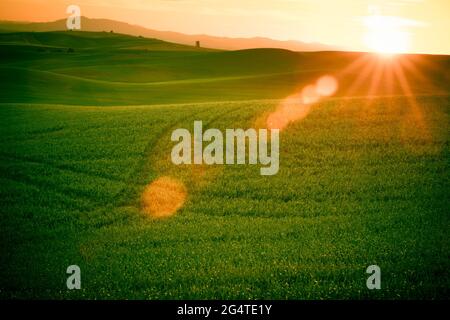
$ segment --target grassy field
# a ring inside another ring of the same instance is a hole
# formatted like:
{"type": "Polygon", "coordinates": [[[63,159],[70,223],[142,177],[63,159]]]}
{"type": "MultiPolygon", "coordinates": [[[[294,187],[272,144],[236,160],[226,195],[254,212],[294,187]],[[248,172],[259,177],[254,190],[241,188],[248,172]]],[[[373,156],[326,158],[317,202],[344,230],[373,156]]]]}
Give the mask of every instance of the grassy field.
{"type": "Polygon", "coordinates": [[[364,67],[341,71],[359,59],[390,68],[376,57],[360,53],[297,53],[273,49],[264,49],[226,52],[175,45],[156,40],[105,33],[55,32],[47,33],[0,33],[0,75],[2,87],[0,95],[0,248],[0,298],[176,299],[180,298],[275,299],[376,299],[449,298],[449,236],[449,123],[448,56],[410,56],[415,67],[405,74],[411,80],[407,88],[399,81],[381,81],[374,92],[371,78],[362,78],[364,67]],[[202,120],[206,128],[253,128],[286,97],[324,74],[335,74],[340,86],[336,96],[314,105],[307,117],[282,130],[280,144],[280,170],[276,176],[260,176],[258,166],[175,166],[170,162],[171,132],[178,127],[192,129],[194,120],[202,120]],[[167,219],[152,219],[141,211],[140,197],[146,185],[161,176],[172,176],[186,184],[188,201],[176,215],[167,219]],[[66,268],[74,263],[82,269],[82,290],[69,291],[66,287],[66,268]],[[382,290],[366,289],[366,267],[373,264],[382,267],[382,290]]]}

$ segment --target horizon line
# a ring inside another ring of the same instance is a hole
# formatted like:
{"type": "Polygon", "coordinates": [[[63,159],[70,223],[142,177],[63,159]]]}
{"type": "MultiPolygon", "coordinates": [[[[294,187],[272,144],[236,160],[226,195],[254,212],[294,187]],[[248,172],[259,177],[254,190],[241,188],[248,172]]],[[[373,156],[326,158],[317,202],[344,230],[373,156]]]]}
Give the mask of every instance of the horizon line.
{"type": "MultiPolygon", "coordinates": [[[[283,49],[288,51],[297,52],[344,52],[365,53],[372,54],[378,54],[377,52],[366,50],[351,49],[346,47],[339,47],[329,44],[321,42],[310,42],[294,39],[278,39],[265,36],[258,36],[258,35],[246,37],[238,37],[226,36],[203,33],[185,33],[180,31],[168,30],[164,30],[149,28],[139,24],[134,24],[127,21],[98,17],[89,17],[85,15],[81,15],[80,18],[91,20],[105,20],[113,22],[123,23],[134,27],[138,27],[147,30],[161,32],[174,33],[189,36],[203,36],[234,40],[242,40],[261,39],[286,43],[293,42],[300,44],[328,46],[329,49],[306,51],[297,51],[289,49],[283,49]]],[[[38,21],[22,20],[10,20],[0,19],[0,22],[23,24],[41,24],[50,23],[67,20],[67,17],[62,17],[55,20],[38,21]]],[[[394,54],[397,55],[412,55],[416,54],[421,55],[450,56],[450,53],[438,52],[424,52],[410,51],[394,54]]],[[[52,31],[30,31],[33,32],[44,32],[65,31],[69,30],[56,30],[52,31]]],[[[102,31],[78,30],[74,30],[81,32],[100,32],[102,31]]],[[[232,51],[237,50],[246,50],[244,49],[220,49],[223,50],[228,50],[232,51]]],[[[133,36],[129,34],[119,32],[118,34],[133,36]]],[[[262,47],[255,47],[247,49],[257,49],[262,47]]],[[[170,41],[159,39],[166,42],[170,42],[170,41]]],[[[21,32],[31,32],[29,31],[18,31],[21,32]]],[[[217,48],[208,48],[211,49],[219,49],[217,48]]],[[[106,30],[102,32],[108,32],[106,30]]],[[[176,41],[171,43],[177,43],[176,41]]],[[[276,50],[276,47],[272,48],[276,50]]],[[[148,37],[142,36],[144,38],[148,37]]],[[[267,47],[268,49],[272,47],[267,47]]]]}

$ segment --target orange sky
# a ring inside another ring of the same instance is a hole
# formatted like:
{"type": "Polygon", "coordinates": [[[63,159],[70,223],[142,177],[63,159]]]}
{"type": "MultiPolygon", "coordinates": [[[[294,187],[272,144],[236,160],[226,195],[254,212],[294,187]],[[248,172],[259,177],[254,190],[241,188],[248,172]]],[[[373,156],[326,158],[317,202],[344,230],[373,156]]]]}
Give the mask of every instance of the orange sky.
{"type": "Polygon", "coordinates": [[[200,33],[220,36],[243,37],[263,36],[283,40],[289,39],[330,44],[354,50],[380,50],[450,54],[450,0],[68,0],[0,0],[0,20],[50,21],[66,17],[66,6],[73,4],[80,6],[82,15],[92,18],[109,18],[160,30],[169,30],[192,34],[200,33]]]}

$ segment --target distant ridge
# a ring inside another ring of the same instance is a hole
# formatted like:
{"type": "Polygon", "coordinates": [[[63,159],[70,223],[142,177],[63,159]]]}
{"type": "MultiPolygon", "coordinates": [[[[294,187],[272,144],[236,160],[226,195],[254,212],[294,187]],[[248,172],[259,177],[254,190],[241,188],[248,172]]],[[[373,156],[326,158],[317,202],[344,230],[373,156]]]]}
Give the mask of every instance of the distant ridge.
{"type": "MultiPolygon", "coordinates": [[[[204,35],[190,35],[177,32],[152,30],[137,25],[133,25],[123,22],[106,19],[94,19],[82,17],[81,23],[82,31],[94,31],[98,32],[105,31],[112,31],[119,33],[150,38],[154,38],[171,42],[188,45],[195,45],[196,41],[200,41],[201,47],[228,50],[237,50],[255,48],[277,48],[295,51],[331,51],[340,50],[339,48],[325,45],[318,43],[306,43],[298,41],[283,41],[260,37],[248,38],[235,38],[204,35]]],[[[0,31],[35,31],[37,32],[66,30],[66,20],[62,19],[51,22],[22,22],[0,21],[0,31]]]]}

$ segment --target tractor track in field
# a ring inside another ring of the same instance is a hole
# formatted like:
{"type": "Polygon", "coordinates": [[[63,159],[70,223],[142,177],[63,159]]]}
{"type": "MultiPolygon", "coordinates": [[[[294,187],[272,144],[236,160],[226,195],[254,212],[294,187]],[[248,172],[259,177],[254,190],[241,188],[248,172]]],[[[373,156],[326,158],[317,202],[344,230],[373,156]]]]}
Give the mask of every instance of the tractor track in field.
{"type": "Polygon", "coordinates": [[[99,206],[97,198],[93,197],[91,193],[85,192],[82,194],[73,190],[63,189],[54,185],[46,183],[39,183],[28,178],[24,177],[19,178],[15,176],[10,176],[2,175],[1,179],[7,180],[17,184],[29,187],[32,187],[36,189],[36,191],[41,192],[53,194],[57,196],[62,199],[66,199],[70,202],[70,206],[73,207],[81,212],[86,211],[88,206],[90,208],[95,206],[99,206]],[[79,201],[81,200],[86,203],[80,206],[79,201]]]}
{"type": "MultiPolygon", "coordinates": [[[[158,134],[152,139],[148,142],[143,151],[143,155],[140,160],[131,171],[128,178],[124,181],[127,186],[134,185],[142,185],[139,180],[141,180],[143,176],[148,176],[152,170],[150,160],[151,159],[150,154],[153,149],[164,135],[166,135],[172,128],[176,128],[176,125],[182,123],[183,119],[180,115],[181,120],[177,120],[177,122],[168,125],[160,129],[158,134]]],[[[124,206],[129,205],[130,199],[134,192],[129,188],[125,186],[115,197],[117,206],[124,206]]],[[[201,110],[188,115],[194,117],[209,110],[201,110]]]]}
{"type": "MultiPolygon", "coordinates": [[[[125,206],[130,204],[130,200],[134,197],[135,190],[128,186],[142,186],[146,184],[142,181],[150,175],[154,164],[153,160],[160,156],[152,156],[151,153],[154,148],[164,136],[180,125],[187,118],[191,118],[193,122],[197,118],[210,113],[210,109],[203,109],[203,108],[186,116],[180,116],[177,121],[166,126],[160,129],[158,134],[145,146],[141,160],[134,166],[127,178],[122,179],[104,173],[100,174],[74,168],[68,165],[62,165],[58,164],[53,161],[46,161],[30,157],[13,155],[4,153],[0,153],[0,161],[5,162],[18,161],[25,165],[27,164],[40,166],[44,169],[49,168],[63,172],[83,175],[95,179],[102,179],[126,185],[121,190],[111,197],[112,201],[118,206],[125,206]]],[[[65,188],[53,183],[42,181],[37,181],[30,177],[26,173],[16,172],[12,171],[3,175],[4,179],[18,183],[30,185],[40,190],[47,190],[59,195],[68,197],[73,202],[80,200],[87,201],[89,206],[94,211],[105,204],[98,200],[99,197],[88,190],[83,190],[72,188],[65,188]]],[[[229,114],[237,111],[242,108],[242,103],[261,102],[269,102],[266,100],[251,100],[249,101],[221,101],[204,103],[207,105],[213,104],[217,106],[223,104],[232,104],[222,110],[220,109],[215,110],[216,115],[203,123],[207,125],[221,118],[225,114],[229,114]],[[231,105],[236,103],[236,106],[231,105]]],[[[193,103],[187,103],[181,105],[198,105],[193,103]]],[[[86,210],[84,207],[76,206],[80,210],[86,210]]]]}
{"type": "MultiPolygon", "coordinates": [[[[25,182],[38,188],[50,190],[56,193],[59,193],[67,195],[74,199],[87,200],[92,203],[99,203],[99,205],[104,205],[98,202],[99,195],[92,192],[92,190],[87,190],[68,187],[62,187],[57,181],[56,183],[49,180],[40,180],[38,181],[34,179],[27,174],[21,173],[23,172],[2,170],[2,178],[8,179],[8,180],[22,183],[25,182]]],[[[105,197],[100,197],[102,199],[105,197]]]]}
{"type": "MultiPolygon", "coordinates": [[[[152,156],[150,154],[165,135],[170,133],[174,129],[178,128],[181,123],[186,120],[186,116],[180,120],[163,128],[157,138],[148,143],[144,150],[144,155],[141,160],[131,177],[139,177],[137,178],[132,178],[128,180],[127,185],[140,185],[144,186],[146,184],[138,183],[137,180],[150,175],[153,169],[154,161],[162,155],[152,156]]],[[[128,188],[124,188],[116,197],[117,199],[117,206],[125,206],[129,205],[134,192],[128,188]]],[[[240,105],[231,108],[227,108],[216,114],[216,116],[204,121],[204,129],[209,124],[220,118],[225,114],[230,114],[239,110],[243,107],[240,105]]],[[[210,109],[206,110],[200,110],[189,115],[193,122],[197,116],[210,113],[210,109]]]]}
{"type": "Polygon", "coordinates": [[[45,161],[33,158],[27,157],[22,157],[8,154],[0,153],[0,160],[4,159],[5,160],[12,160],[19,161],[25,163],[41,165],[46,166],[63,171],[72,173],[85,175],[93,178],[97,178],[109,180],[114,182],[125,183],[125,181],[112,175],[109,175],[104,173],[98,174],[94,174],[93,172],[77,169],[72,167],[68,165],[59,165],[51,161],[45,161]]]}

